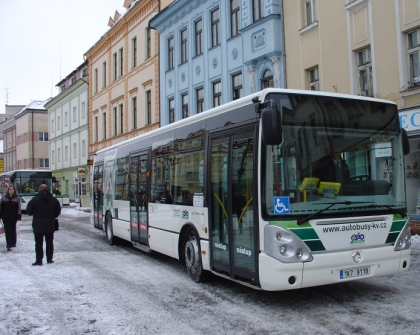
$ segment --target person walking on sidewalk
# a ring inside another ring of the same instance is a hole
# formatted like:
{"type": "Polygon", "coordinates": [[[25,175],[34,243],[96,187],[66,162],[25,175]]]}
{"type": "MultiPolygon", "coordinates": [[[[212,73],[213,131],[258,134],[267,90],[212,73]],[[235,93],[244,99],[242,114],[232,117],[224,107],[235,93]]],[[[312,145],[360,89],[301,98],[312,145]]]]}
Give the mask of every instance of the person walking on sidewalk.
{"type": "Polygon", "coordinates": [[[41,184],[38,189],[38,194],[29,201],[27,206],[26,213],[31,216],[33,216],[32,226],[35,240],[35,245],[36,261],[31,265],[42,265],[44,253],[43,248],[43,241],[45,236],[46,248],[47,263],[54,263],[53,258],[54,247],[53,242],[55,227],[55,220],[61,213],[61,207],[59,201],[51,194],[47,185],[45,184],[41,184]]]}
{"type": "Polygon", "coordinates": [[[6,240],[6,247],[9,252],[12,247],[16,247],[17,239],[16,225],[18,220],[21,220],[21,205],[20,200],[13,185],[10,185],[2,199],[0,207],[0,217],[3,221],[4,226],[5,230],[6,240]]]}

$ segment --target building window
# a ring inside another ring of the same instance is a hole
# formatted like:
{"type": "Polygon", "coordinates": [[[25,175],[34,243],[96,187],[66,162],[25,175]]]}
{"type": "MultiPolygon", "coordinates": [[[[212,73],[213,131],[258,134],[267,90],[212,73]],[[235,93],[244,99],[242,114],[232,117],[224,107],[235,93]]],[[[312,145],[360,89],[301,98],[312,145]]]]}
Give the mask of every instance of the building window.
{"type": "Polygon", "coordinates": [[[117,112],[117,107],[114,107],[113,110],[113,122],[114,120],[113,124],[114,128],[113,131],[113,135],[116,136],[117,134],[118,117],[117,112]]]}
{"type": "Polygon", "coordinates": [[[416,30],[407,34],[408,38],[408,51],[409,67],[410,85],[411,87],[416,86],[420,86],[420,55],[419,34],[419,30],[416,30]]]}
{"type": "Polygon", "coordinates": [[[20,143],[20,136],[18,136],[17,139],[17,145],[21,144],[20,143]]]}
{"type": "Polygon", "coordinates": [[[38,140],[41,141],[48,141],[48,132],[39,132],[38,135],[38,140]]]}
{"type": "Polygon", "coordinates": [[[60,130],[60,126],[61,122],[60,123],[61,119],[60,121],[60,116],[58,116],[57,119],[57,130],[60,130]]]}
{"type": "Polygon", "coordinates": [[[175,119],[175,103],[174,98],[170,98],[168,102],[169,108],[169,123],[174,123],[175,119]]]}
{"type": "Polygon", "coordinates": [[[57,161],[60,162],[61,162],[61,150],[59,147],[57,153],[58,153],[57,156],[57,161]]]}
{"type": "Polygon", "coordinates": [[[132,113],[133,129],[137,129],[137,97],[133,97],[132,100],[132,113]]]}
{"type": "Polygon", "coordinates": [[[76,122],[77,118],[77,111],[76,107],[73,107],[73,123],[76,122]]]}
{"type": "Polygon", "coordinates": [[[197,114],[203,112],[204,110],[204,92],[203,88],[198,88],[197,90],[196,88],[196,92],[197,110],[197,114]]]}
{"type": "Polygon", "coordinates": [[[221,105],[221,81],[218,81],[213,83],[213,107],[216,107],[221,105]]]}
{"type": "Polygon", "coordinates": [[[146,124],[151,124],[152,122],[152,116],[151,118],[152,110],[151,92],[150,90],[148,91],[146,91],[146,124]]]}
{"type": "Polygon", "coordinates": [[[56,151],[52,150],[51,157],[52,164],[55,164],[55,152],[56,151]]]}
{"type": "Polygon", "coordinates": [[[40,160],[39,158],[39,163],[38,163],[40,168],[45,168],[49,167],[49,159],[47,158],[41,158],[40,160]]]}
{"type": "Polygon", "coordinates": [[[119,59],[120,63],[119,70],[119,76],[121,77],[123,74],[123,49],[122,47],[119,51],[119,59]]]}
{"type": "Polygon", "coordinates": [[[95,68],[94,73],[94,93],[97,93],[98,91],[98,70],[99,69],[95,68]]]}
{"type": "Polygon", "coordinates": [[[187,35],[187,29],[185,29],[181,31],[181,63],[183,63],[187,61],[187,56],[188,58],[187,51],[187,44],[188,40],[187,35]]]}
{"type": "Polygon", "coordinates": [[[102,65],[102,88],[105,88],[106,87],[106,83],[107,77],[106,79],[107,74],[106,61],[104,61],[102,65]]]}
{"type": "Polygon", "coordinates": [[[107,126],[106,112],[102,113],[102,135],[103,133],[102,139],[105,140],[106,138],[107,128],[106,130],[107,126]]]}
{"type": "MultiPolygon", "coordinates": [[[[51,133],[54,133],[55,125],[55,124],[54,120],[51,120],[51,133]]],[[[18,138],[18,143],[19,141],[19,136],[18,138]]]]}
{"type": "Polygon", "coordinates": [[[82,140],[82,148],[81,146],[82,152],[82,157],[86,157],[86,141],[84,140],[82,140]]]}
{"type": "Polygon", "coordinates": [[[117,53],[114,53],[113,56],[113,80],[116,80],[117,78],[117,53]]]}
{"type": "Polygon", "coordinates": [[[182,107],[182,118],[187,118],[189,116],[188,111],[188,94],[183,94],[181,95],[182,107]]]}
{"type": "Polygon", "coordinates": [[[195,54],[196,56],[202,54],[203,50],[202,31],[202,19],[201,19],[195,22],[195,54]]]}
{"type": "Polygon", "coordinates": [[[373,97],[373,88],[372,71],[371,54],[371,50],[372,49],[368,48],[358,52],[358,70],[359,78],[360,94],[364,96],[369,96],[373,97]]]}
{"type": "Polygon", "coordinates": [[[262,82],[262,89],[268,88],[270,87],[274,87],[273,76],[271,72],[271,71],[268,70],[264,72],[263,78],[261,82],[262,82]]]}
{"type": "Polygon", "coordinates": [[[239,19],[240,5],[240,1],[238,0],[230,0],[230,4],[231,20],[230,25],[231,23],[231,37],[238,35],[239,31],[239,19]]]}
{"type": "Polygon", "coordinates": [[[264,8],[263,9],[264,1],[262,0],[254,0],[252,1],[253,9],[253,21],[255,22],[259,20],[264,17],[263,16],[264,8]]]}
{"type": "Polygon", "coordinates": [[[172,37],[168,39],[168,70],[170,70],[174,68],[174,38],[172,37]]]}
{"type": "Polygon", "coordinates": [[[120,120],[120,134],[124,133],[123,132],[123,119],[124,121],[123,114],[123,104],[120,104],[119,107],[119,112],[120,116],[119,114],[120,120]]]}
{"type": "Polygon", "coordinates": [[[305,16],[305,20],[306,26],[311,24],[316,20],[315,13],[315,0],[305,0],[304,2],[305,16]]]}
{"type": "Polygon", "coordinates": [[[65,120],[65,124],[63,125],[68,126],[68,112],[66,111],[64,115],[65,120]]]}
{"type": "Polygon", "coordinates": [[[24,159],[24,169],[27,169],[27,159],[24,159]]]}
{"type": "Polygon", "coordinates": [[[68,153],[69,155],[68,150],[68,146],[65,146],[65,158],[64,156],[65,160],[66,161],[67,161],[69,157],[68,153]]]}
{"type": "Polygon", "coordinates": [[[231,76],[233,77],[232,78],[232,85],[233,101],[242,97],[242,73],[231,76]]]}
{"type": "Polygon", "coordinates": [[[82,118],[85,118],[86,116],[85,102],[82,102],[82,109],[81,114],[82,118]]]}
{"type": "Polygon", "coordinates": [[[97,143],[98,141],[98,118],[99,117],[95,116],[94,121],[94,142],[97,143]]]}
{"type": "Polygon", "coordinates": [[[310,70],[309,71],[309,89],[313,91],[319,91],[319,73],[318,68],[314,68],[310,70]]]}
{"type": "Polygon", "coordinates": [[[73,157],[74,159],[77,158],[78,154],[77,156],[77,145],[75,142],[73,145],[73,157]]]}
{"type": "Polygon", "coordinates": [[[145,50],[146,52],[145,58],[147,59],[151,57],[151,30],[150,28],[146,28],[146,46],[145,50]]]}
{"type": "Polygon", "coordinates": [[[218,8],[211,12],[211,29],[212,47],[218,46],[220,39],[219,33],[220,34],[220,20],[219,8],[218,8]]]}
{"type": "Polygon", "coordinates": [[[137,65],[137,38],[136,36],[132,38],[132,68],[136,67],[137,65]]]}

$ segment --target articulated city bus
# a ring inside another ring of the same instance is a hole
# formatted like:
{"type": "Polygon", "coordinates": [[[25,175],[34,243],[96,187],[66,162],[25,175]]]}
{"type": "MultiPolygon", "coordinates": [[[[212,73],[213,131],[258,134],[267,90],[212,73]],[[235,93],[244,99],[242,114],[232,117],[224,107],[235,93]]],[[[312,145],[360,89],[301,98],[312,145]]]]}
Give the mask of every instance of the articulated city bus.
{"type": "Polygon", "coordinates": [[[211,273],[257,289],[274,290],[293,289],[393,274],[408,270],[410,263],[410,231],[406,212],[404,158],[409,151],[407,135],[400,127],[396,105],[392,102],[363,97],[320,92],[277,89],[267,89],[98,151],[95,156],[93,172],[92,225],[105,231],[108,243],[112,245],[120,239],[132,242],[133,246],[145,251],[153,250],[178,259],[185,264],[191,278],[198,283],[211,273]],[[337,171],[331,163],[334,156],[338,161],[337,171]]]}
{"type": "Polygon", "coordinates": [[[38,187],[40,184],[44,184],[48,185],[51,190],[53,179],[52,172],[49,170],[35,170],[23,169],[19,170],[8,171],[0,174],[0,194],[2,197],[5,193],[9,185],[14,185],[18,194],[20,198],[21,204],[21,211],[25,213],[27,204],[38,192],[38,187]]]}

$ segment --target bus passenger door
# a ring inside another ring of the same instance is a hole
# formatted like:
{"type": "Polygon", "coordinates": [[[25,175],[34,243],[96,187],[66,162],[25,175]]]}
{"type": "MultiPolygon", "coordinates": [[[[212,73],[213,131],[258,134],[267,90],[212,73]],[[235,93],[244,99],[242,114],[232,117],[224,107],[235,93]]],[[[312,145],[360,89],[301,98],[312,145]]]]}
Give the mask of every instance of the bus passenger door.
{"type": "Polygon", "coordinates": [[[225,137],[212,138],[210,144],[211,150],[209,167],[210,171],[210,188],[209,201],[211,244],[211,266],[213,270],[229,276],[234,279],[251,282],[256,285],[258,280],[256,273],[258,254],[258,236],[257,232],[258,226],[256,216],[256,206],[254,206],[254,195],[256,191],[256,182],[254,168],[254,158],[256,154],[254,150],[254,133],[253,128],[247,128],[248,131],[232,133],[225,137]]]}
{"type": "Polygon", "coordinates": [[[132,241],[148,245],[148,204],[150,192],[150,184],[148,176],[148,172],[150,171],[149,158],[149,152],[147,151],[133,153],[130,160],[130,189],[129,193],[130,207],[131,237],[132,241]]]}
{"type": "Polygon", "coordinates": [[[103,163],[94,166],[93,181],[93,190],[94,188],[93,197],[93,203],[94,223],[94,227],[98,228],[103,229],[103,219],[102,221],[103,212],[102,214],[103,208],[103,163]]]}

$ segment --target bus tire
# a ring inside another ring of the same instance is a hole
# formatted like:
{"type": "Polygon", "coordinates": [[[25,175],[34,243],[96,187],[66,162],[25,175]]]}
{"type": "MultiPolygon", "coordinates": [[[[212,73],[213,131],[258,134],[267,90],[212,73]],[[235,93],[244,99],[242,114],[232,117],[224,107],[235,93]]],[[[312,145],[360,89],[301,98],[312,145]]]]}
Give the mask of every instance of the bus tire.
{"type": "Polygon", "coordinates": [[[107,241],[108,241],[109,245],[114,245],[116,244],[116,240],[117,238],[113,235],[112,216],[110,212],[109,211],[106,215],[105,222],[105,229],[107,241]]]}
{"type": "Polygon", "coordinates": [[[185,262],[187,271],[193,281],[197,282],[197,283],[205,280],[205,271],[203,270],[202,263],[200,245],[199,238],[197,233],[194,228],[189,228],[186,233],[185,254],[185,262]]]}

